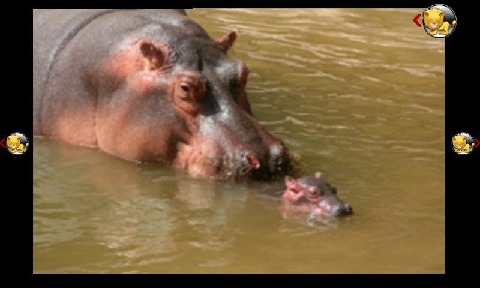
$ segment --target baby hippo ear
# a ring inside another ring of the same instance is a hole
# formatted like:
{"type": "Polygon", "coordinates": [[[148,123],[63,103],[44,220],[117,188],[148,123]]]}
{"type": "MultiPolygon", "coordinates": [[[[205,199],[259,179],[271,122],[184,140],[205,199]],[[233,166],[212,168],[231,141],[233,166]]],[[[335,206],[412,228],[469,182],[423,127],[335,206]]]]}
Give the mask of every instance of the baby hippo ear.
{"type": "Polygon", "coordinates": [[[321,178],[322,174],[322,172],[318,171],[314,174],[314,177],[318,179],[321,178]]]}
{"type": "Polygon", "coordinates": [[[224,52],[227,52],[233,45],[237,37],[237,35],[235,31],[231,31],[225,35],[221,37],[216,39],[215,41],[220,47],[224,52]]]}
{"type": "Polygon", "coordinates": [[[286,175],[288,176],[285,176],[285,183],[288,188],[293,187],[297,184],[296,183],[295,179],[294,179],[290,176],[286,175]]]}
{"type": "Polygon", "coordinates": [[[144,59],[145,70],[155,70],[159,68],[163,65],[166,60],[166,55],[164,51],[159,47],[150,42],[142,42],[140,45],[140,50],[144,59]]]}

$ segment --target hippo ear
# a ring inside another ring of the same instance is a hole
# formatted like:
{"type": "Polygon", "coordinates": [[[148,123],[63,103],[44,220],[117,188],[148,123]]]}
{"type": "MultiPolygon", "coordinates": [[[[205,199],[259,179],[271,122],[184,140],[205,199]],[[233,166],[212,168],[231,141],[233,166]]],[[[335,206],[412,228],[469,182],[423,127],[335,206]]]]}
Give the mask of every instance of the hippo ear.
{"type": "Polygon", "coordinates": [[[318,171],[314,174],[315,178],[319,179],[320,177],[321,179],[322,173],[323,172],[318,171]]]}
{"type": "Polygon", "coordinates": [[[145,69],[148,70],[153,70],[157,69],[163,65],[166,59],[164,52],[164,51],[152,43],[148,42],[142,42],[140,45],[140,50],[145,60],[145,69]]]}
{"type": "Polygon", "coordinates": [[[291,187],[295,186],[296,182],[295,179],[294,179],[290,176],[286,175],[288,176],[285,176],[285,182],[286,186],[290,188],[291,187]]]}
{"type": "Polygon", "coordinates": [[[215,41],[220,47],[224,52],[228,51],[233,45],[237,37],[237,35],[235,31],[231,31],[225,35],[221,37],[216,39],[215,41]]]}

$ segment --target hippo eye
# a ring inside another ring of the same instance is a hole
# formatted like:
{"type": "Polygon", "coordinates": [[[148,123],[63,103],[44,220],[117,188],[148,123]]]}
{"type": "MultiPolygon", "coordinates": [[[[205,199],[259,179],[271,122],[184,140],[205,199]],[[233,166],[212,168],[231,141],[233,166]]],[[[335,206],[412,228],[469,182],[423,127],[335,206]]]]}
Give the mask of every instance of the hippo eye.
{"type": "Polygon", "coordinates": [[[316,187],[312,186],[313,187],[309,187],[308,191],[309,191],[310,196],[314,197],[318,197],[322,195],[321,190],[316,187]]]}
{"type": "Polygon", "coordinates": [[[201,105],[201,100],[205,93],[206,86],[206,82],[200,74],[194,71],[181,71],[176,77],[174,84],[174,93],[173,97],[177,108],[185,112],[195,115],[200,111],[201,105]]]}
{"type": "Polygon", "coordinates": [[[189,83],[184,82],[179,85],[180,90],[178,94],[179,98],[186,101],[191,101],[195,100],[196,97],[195,97],[194,93],[190,93],[194,90],[189,83]]]}
{"type": "Polygon", "coordinates": [[[205,83],[199,79],[185,79],[179,83],[178,88],[178,95],[182,100],[193,101],[197,100],[201,98],[205,92],[205,83]]]}
{"type": "Polygon", "coordinates": [[[184,83],[183,82],[180,86],[180,87],[182,90],[183,91],[187,93],[190,91],[190,88],[188,84],[184,83]]]}

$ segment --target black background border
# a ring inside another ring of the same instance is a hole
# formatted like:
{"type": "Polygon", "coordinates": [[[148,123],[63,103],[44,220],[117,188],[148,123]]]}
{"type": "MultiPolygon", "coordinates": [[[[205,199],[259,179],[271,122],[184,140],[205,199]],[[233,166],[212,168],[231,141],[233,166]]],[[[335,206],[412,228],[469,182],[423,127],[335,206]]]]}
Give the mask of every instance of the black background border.
{"type": "Polygon", "coordinates": [[[305,285],[363,287],[442,287],[462,285],[465,277],[472,276],[473,265],[463,259],[477,259],[476,244],[467,231],[478,227],[471,222],[475,215],[475,201],[464,201],[475,193],[476,178],[468,176],[475,172],[473,164],[478,164],[480,149],[476,149],[469,155],[457,155],[451,150],[450,138],[457,133],[466,132],[480,139],[479,121],[475,119],[477,106],[471,102],[477,92],[474,79],[476,67],[471,67],[475,61],[475,43],[474,18],[466,15],[476,8],[451,1],[435,2],[405,0],[401,1],[323,1],[318,3],[303,0],[253,1],[177,1],[156,1],[117,1],[110,3],[101,1],[77,3],[73,1],[41,1],[22,6],[19,10],[3,11],[11,16],[2,18],[4,67],[7,71],[3,84],[4,88],[0,110],[3,119],[0,123],[0,140],[14,132],[22,132],[30,139],[30,147],[26,154],[21,156],[9,154],[5,149],[0,149],[0,164],[3,168],[1,175],[4,206],[2,210],[4,222],[3,247],[8,247],[4,257],[6,283],[19,283],[26,279],[26,284],[41,287],[77,287],[96,286],[136,287],[157,287],[182,284],[205,285],[212,287],[238,287],[264,285],[299,286],[305,285]],[[445,150],[445,156],[446,262],[446,274],[440,275],[251,275],[40,275],[33,275],[33,150],[35,145],[32,135],[33,110],[30,81],[31,50],[32,8],[188,8],[229,7],[328,8],[419,8],[419,12],[433,4],[446,4],[454,10],[458,23],[454,33],[442,41],[446,41],[445,150]],[[466,69],[472,69],[473,75],[466,69]]]}

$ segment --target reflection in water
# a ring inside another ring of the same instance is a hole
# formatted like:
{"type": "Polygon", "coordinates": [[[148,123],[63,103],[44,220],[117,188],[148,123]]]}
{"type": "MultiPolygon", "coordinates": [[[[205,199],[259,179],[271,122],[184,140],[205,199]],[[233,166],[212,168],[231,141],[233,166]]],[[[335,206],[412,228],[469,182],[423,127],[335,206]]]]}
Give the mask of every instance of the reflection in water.
{"type": "Polygon", "coordinates": [[[34,273],[57,272],[183,273],[444,273],[444,267],[444,40],[431,38],[410,22],[415,9],[237,9],[196,9],[188,13],[213,36],[223,35],[226,30],[237,30],[239,38],[230,53],[231,57],[245,61],[251,71],[247,88],[253,112],[262,125],[282,138],[293,151],[301,155],[301,167],[306,175],[321,169],[338,188],[340,196],[355,207],[355,215],[337,219],[308,219],[304,216],[284,218],[277,198],[267,195],[283,189],[283,181],[268,183],[226,183],[184,178],[168,168],[150,164],[139,165],[111,157],[102,152],[34,138],[34,273]]]}

